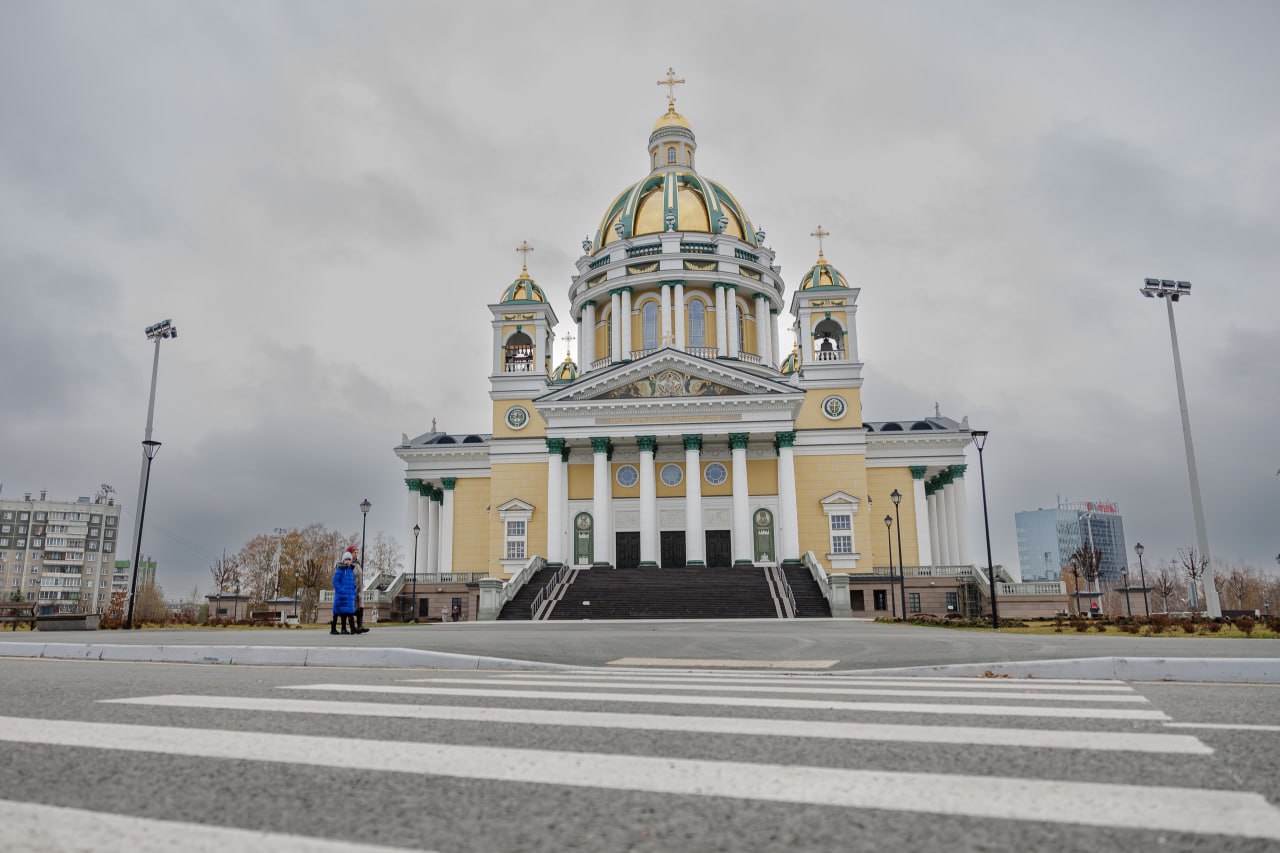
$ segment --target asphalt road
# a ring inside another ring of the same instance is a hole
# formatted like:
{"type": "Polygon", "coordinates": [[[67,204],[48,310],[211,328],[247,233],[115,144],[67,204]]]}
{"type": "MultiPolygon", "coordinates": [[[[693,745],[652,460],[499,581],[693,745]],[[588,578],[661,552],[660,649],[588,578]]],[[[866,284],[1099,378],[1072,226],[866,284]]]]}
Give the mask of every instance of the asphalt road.
{"type": "Polygon", "coordinates": [[[590,666],[637,656],[665,659],[721,659],[751,661],[828,661],[831,669],[842,669],[1112,656],[1235,657],[1280,658],[1280,640],[1109,636],[1071,634],[1030,635],[896,625],[850,620],[681,620],[675,621],[547,622],[497,622],[374,628],[367,635],[330,637],[327,630],[295,629],[235,630],[159,630],[37,633],[2,633],[0,641],[188,645],[286,645],[398,647],[590,666]]]}
{"type": "Polygon", "coordinates": [[[459,851],[884,850],[1280,850],[1280,773],[1280,686],[973,679],[871,679],[859,677],[654,670],[581,673],[425,673],[419,670],[314,669],[0,660],[1,849],[104,850],[221,849],[267,844],[277,850],[407,848],[459,851]]]}

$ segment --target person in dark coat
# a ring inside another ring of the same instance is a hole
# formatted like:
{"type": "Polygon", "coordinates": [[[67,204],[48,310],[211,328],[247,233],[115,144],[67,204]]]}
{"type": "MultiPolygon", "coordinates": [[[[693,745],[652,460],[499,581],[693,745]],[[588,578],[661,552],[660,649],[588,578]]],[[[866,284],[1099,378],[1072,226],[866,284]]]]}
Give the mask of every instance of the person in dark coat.
{"type": "Polygon", "coordinates": [[[331,621],[331,634],[357,634],[354,617],[357,592],[355,573],[352,562],[352,557],[349,552],[344,554],[341,561],[336,565],[332,581],[334,591],[333,614],[331,621]],[[341,631],[337,631],[337,623],[341,619],[341,631]]]}

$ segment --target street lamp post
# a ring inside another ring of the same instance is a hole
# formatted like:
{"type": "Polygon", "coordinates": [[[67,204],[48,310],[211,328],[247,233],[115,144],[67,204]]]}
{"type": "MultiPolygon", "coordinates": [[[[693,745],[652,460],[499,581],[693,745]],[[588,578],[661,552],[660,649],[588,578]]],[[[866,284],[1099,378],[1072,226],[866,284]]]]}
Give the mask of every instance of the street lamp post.
{"type": "Polygon", "coordinates": [[[133,562],[133,570],[131,574],[129,602],[125,627],[129,629],[133,629],[133,621],[140,556],[142,530],[149,484],[149,475],[152,461],[161,446],[160,442],[150,440],[142,441],[145,457],[144,476],[137,519],[135,539],[135,548],[133,562]]]}
{"type": "Polygon", "coordinates": [[[895,522],[897,526],[898,561],[899,573],[899,589],[903,611],[903,619],[906,620],[908,612],[905,587],[905,568],[903,560],[900,515],[899,506],[902,496],[896,487],[891,494],[891,499],[894,505],[895,522]]]}
{"type": "Polygon", "coordinates": [[[983,452],[989,431],[983,430],[972,430],[971,436],[979,453],[981,486],[983,502],[983,512],[988,568],[988,577],[990,585],[992,610],[992,622],[993,630],[998,631],[999,627],[997,582],[994,573],[991,545],[987,497],[985,485],[985,471],[983,457],[983,452]]]}
{"type": "Polygon", "coordinates": [[[1146,278],[1140,291],[1145,297],[1162,299],[1166,302],[1170,331],[1174,366],[1189,477],[1198,548],[1205,565],[1205,599],[1207,615],[1211,618],[1217,618],[1222,615],[1216,587],[1214,583],[1196,463],[1194,451],[1173,309],[1173,303],[1190,295],[1191,283],[1184,281],[1175,281],[1146,278]]]}
{"type": "Polygon", "coordinates": [[[1144,605],[1144,609],[1145,615],[1149,618],[1150,614],[1147,590],[1147,585],[1145,581],[1145,574],[1143,561],[1144,547],[1140,542],[1135,545],[1135,552],[1139,559],[1140,565],[1140,576],[1143,589],[1144,605]]]}
{"type": "Polygon", "coordinates": [[[1127,568],[1122,571],[1122,577],[1124,581],[1125,588],[1126,612],[1128,617],[1132,617],[1132,611],[1130,598],[1131,594],[1129,576],[1127,568]]]}
{"type": "MultiPolygon", "coordinates": [[[[360,503],[359,507],[362,513],[362,528],[360,552],[360,561],[362,586],[367,583],[366,568],[367,567],[365,550],[367,526],[367,517],[372,505],[367,498],[360,503]]],[[[363,607],[363,589],[357,589],[357,600],[359,609],[363,607]]]]}
{"type": "MultiPolygon", "coordinates": [[[[135,553],[139,552],[138,546],[140,541],[142,528],[142,508],[148,483],[151,460],[155,454],[154,450],[148,452],[149,444],[152,440],[160,347],[161,340],[177,338],[177,331],[171,320],[164,320],[146,328],[144,332],[147,340],[155,342],[148,408],[143,444],[144,457],[140,474],[138,506],[139,510],[135,519],[134,535],[135,553]]],[[[130,595],[126,627],[132,628],[133,595],[136,588],[137,560],[135,556],[130,587],[130,595]]],[[[159,443],[155,443],[155,448],[159,447],[159,443]]]]}
{"type": "Polygon", "coordinates": [[[886,514],[884,521],[886,528],[886,532],[887,552],[889,560],[889,566],[890,592],[889,597],[891,605],[891,616],[896,619],[896,605],[895,598],[892,593],[893,580],[894,576],[893,567],[892,540],[892,535],[891,530],[893,522],[892,516],[886,514]]]}
{"type": "Polygon", "coordinates": [[[414,539],[414,554],[412,584],[412,599],[413,623],[417,621],[416,582],[418,551],[418,544],[420,532],[420,526],[416,523],[413,529],[414,539]]]}

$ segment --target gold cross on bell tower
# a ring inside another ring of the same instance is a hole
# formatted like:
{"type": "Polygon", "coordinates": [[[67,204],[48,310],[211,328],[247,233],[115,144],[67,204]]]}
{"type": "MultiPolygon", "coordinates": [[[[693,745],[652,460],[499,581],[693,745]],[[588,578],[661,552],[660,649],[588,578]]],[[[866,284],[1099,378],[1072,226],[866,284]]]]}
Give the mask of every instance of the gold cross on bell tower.
{"type": "Polygon", "coordinates": [[[663,86],[667,86],[669,90],[667,97],[669,102],[669,110],[674,111],[675,98],[674,91],[675,86],[687,82],[682,78],[676,78],[673,67],[669,67],[665,79],[657,81],[657,85],[663,86]]]}
{"type": "Polygon", "coordinates": [[[817,239],[819,247],[819,258],[823,258],[823,240],[825,237],[830,236],[830,232],[824,230],[820,224],[815,231],[809,235],[817,239]]]}
{"type": "Polygon", "coordinates": [[[528,244],[527,241],[522,241],[521,245],[517,247],[515,251],[522,254],[522,274],[527,275],[527,257],[528,253],[534,251],[534,247],[528,244]]]}
{"type": "Polygon", "coordinates": [[[571,329],[561,338],[566,344],[566,360],[573,361],[572,351],[573,347],[573,342],[576,339],[571,329]]]}

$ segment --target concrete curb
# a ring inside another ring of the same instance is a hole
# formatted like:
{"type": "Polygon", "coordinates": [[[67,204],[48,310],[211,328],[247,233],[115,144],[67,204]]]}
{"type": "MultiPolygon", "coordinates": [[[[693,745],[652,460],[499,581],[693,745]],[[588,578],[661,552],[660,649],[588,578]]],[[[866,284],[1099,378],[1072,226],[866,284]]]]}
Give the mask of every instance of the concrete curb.
{"type": "Polygon", "coordinates": [[[1018,678],[1054,678],[1117,679],[1133,681],[1147,681],[1280,683],[1280,658],[1172,658],[1150,657],[1096,657],[1052,660],[1040,660],[852,670],[847,670],[842,674],[920,677],[935,676],[957,677],[981,676],[988,672],[1018,678]]]}
{"type": "Polygon", "coordinates": [[[447,670],[561,670],[574,668],[560,664],[399,648],[157,645],[0,642],[0,658],[37,658],[48,659],[199,664],[415,668],[447,670]]]}

